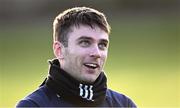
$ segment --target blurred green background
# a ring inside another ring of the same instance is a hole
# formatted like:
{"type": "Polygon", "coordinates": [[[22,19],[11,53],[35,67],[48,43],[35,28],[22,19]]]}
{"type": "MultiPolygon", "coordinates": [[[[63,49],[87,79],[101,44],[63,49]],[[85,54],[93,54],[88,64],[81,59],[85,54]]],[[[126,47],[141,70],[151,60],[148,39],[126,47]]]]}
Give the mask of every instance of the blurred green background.
{"type": "Polygon", "coordinates": [[[110,45],[108,59],[105,69],[108,79],[108,86],[112,89],[122,93],[129,97],[140,107],[180,107],[180,59],[179,50],[180,52],[179,35],[180,30],[179,26],[180,22],[179,18],[179,6],[180,2],[176,0],[60,0],[13,0],[1,0],[0,3],[0,107],[14,107],[18,101],[30,93],[37,89],[47,75],[48,71],[48,59],[52,59],[54,57],[52,49],[52,23],[55,16],[65,9],[77,6],[86,6],[95,8],[105,13],[112,28],[112,32],[110,36],[110,45]]]}

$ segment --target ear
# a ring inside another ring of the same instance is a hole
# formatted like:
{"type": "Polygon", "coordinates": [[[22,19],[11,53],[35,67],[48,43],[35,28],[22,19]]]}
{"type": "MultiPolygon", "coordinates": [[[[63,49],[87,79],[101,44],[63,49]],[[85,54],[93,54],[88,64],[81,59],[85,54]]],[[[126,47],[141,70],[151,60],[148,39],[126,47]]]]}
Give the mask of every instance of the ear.
{"type": "Polygon", "coordinates": [[[64,51],[62,51],[64,47],[59,41],[54,41],[53,43],[53,47],[54,55],[57,57],[55,58],[61,59],[65,58],[63,57],[63,53],[62,52],[64,51]]]}

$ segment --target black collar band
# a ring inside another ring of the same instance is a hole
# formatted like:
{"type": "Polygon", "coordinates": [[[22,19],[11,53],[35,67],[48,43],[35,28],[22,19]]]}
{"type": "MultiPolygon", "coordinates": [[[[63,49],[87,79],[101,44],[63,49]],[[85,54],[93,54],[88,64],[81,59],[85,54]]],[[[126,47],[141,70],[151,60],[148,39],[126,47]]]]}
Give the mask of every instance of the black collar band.
{"type": "Polygon", "coordinates": [[[58,60],[57,59],[53,59],[55,60],[50,61],[51,66],[50,64],[49,74],[47,80],[41,85],[45,85],[44,84],[49,88],[56,92],[60,97],[70,102],[76,106],[96,106],[102,102],[105,98],[107,87],[107,79],[103,72],[102,72],[93,84],[87,84],[79,82],[62,69],[60,68],[60,64],[58,60]]]}

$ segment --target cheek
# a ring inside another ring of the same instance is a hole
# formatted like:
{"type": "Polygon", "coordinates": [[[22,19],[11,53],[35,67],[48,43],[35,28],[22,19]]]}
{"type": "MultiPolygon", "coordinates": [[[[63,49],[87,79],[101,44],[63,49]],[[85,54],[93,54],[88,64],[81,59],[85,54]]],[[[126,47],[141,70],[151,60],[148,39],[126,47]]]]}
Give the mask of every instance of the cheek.
{"type": "Polygon", "coordinates": [[[66,57],[68,67],[72,72],[76,72],[80,70],[78,70],[79,68],[79,62],[77,61],[79,61],[77,57],[74,55],[69,55],[67,59],[66,57]]]}
{"type": "Polygon", "coordinates": [[[108,59],[107,58],[107,54],[108,55],[107,51],[106,51],[101,54],[103,55],[101,55],[104,60],[108,59]]]}
{"type": "Polygon", "coordinates": [[[106,52],[101,55],[101,61],[103,65],[106,61],[107,57],[107,53],[106,52]]]}
{"type": "Polygon", "coordinates": [[[78,68],[82,65],[83,61],[83,57],[85,57],[83,55],[78,53],[78,52],[75,53],[70,55],[72,56],[69,58],[71,58],[70,61],[71,63],[72,61],[76,68],[77,66],[78,68]]]}

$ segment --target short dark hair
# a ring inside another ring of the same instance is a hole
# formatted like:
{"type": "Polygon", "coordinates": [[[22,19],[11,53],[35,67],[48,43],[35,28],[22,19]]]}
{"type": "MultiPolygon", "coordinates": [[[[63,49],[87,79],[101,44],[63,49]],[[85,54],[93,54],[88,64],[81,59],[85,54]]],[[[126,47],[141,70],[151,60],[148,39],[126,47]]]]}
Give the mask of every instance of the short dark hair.
{"type": "Polygon", "coordinates": [[[75,8],[68,9],[59,14],[55,19],[53,23],[53,35],[54,41],[56,40],[60,42],[66,47],[68,46],[68,36],[67,36],[70,31],[72,26],[79,26],[80,24],[85,25],[87,25],[91,27],[92,28],[94,28],[94,26],[97,26],[103,30],[107,33],[109,34],[110,32],[110,25],[108,23],[106,18],[104,14],[94,9],[86,7],[73,7],[75,8]]]}

